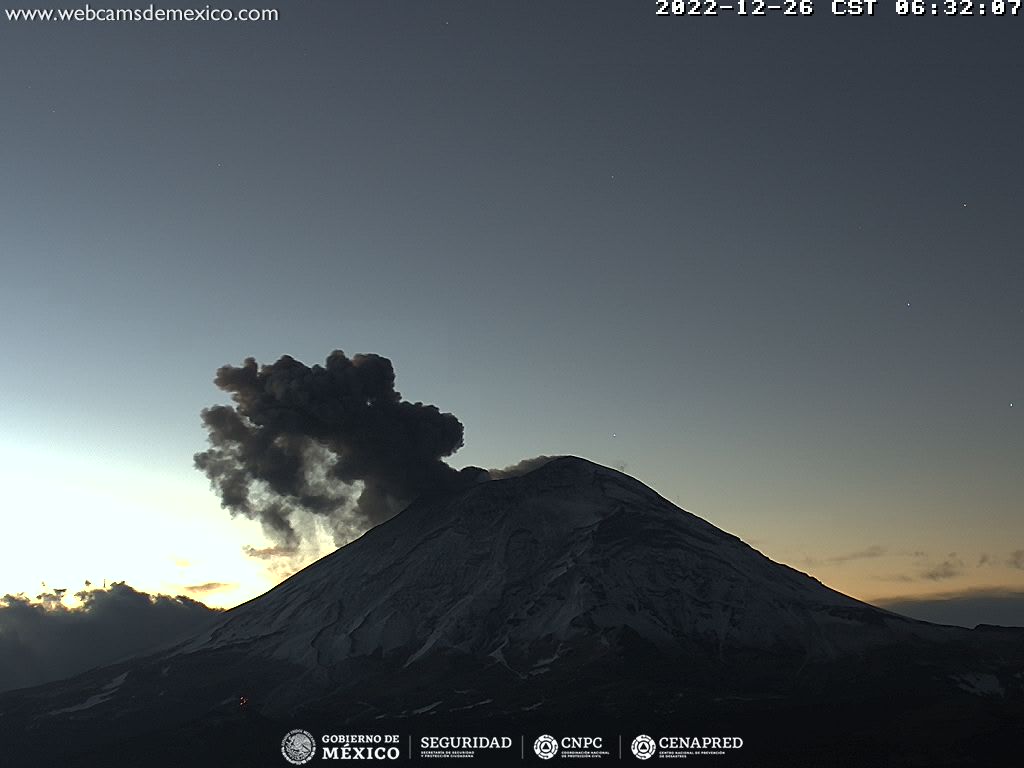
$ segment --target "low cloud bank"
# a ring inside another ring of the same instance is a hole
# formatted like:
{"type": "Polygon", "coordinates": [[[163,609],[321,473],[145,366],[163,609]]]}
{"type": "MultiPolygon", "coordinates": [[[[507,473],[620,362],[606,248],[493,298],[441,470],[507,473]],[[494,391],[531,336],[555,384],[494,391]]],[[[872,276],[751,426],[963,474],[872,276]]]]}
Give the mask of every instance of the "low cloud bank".
{"type": "Polygon", "coordinates": [[[962,626],[972,628],[979,624],[1024,627],[1024,591],[1005,589],[971,590],[937,595],[924,598],[896,598],[875,603],[881,607],[912,618],[935,623],[962,626]]]}
{"type": "Polygon", "coordinates": [[[76,594],[82,605],[69,608],[60,601],[66,590],[59,589],[44,593],[32,599],[23,594],[0,597],[0,691],[31,686],[65,678],[184,637],[205,627],[221,613],[187,597],[147,594],[120,581],[105,589],[89,588],[76,594]]]}

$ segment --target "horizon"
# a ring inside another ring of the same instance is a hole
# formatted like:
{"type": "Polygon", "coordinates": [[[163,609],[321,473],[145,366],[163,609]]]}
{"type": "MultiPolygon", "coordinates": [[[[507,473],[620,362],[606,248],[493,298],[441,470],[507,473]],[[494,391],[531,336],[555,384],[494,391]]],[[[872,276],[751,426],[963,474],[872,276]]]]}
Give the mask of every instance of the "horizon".
{"type": "MultiPolygon", "coordinates": [[[[290,3],[277,21],[242,24],[75,24],[4,21],[0,91],[13,116],[3,146],[4,374],[0,381],[0,467],[6,532],[0,548],[0,595],[123,581],[149,594],[181,594],[224,608],[266,592],[295,568],[253,508],[232,517],[192,457],[210,447],[200,412],[232,401],[212,380],[220,367],[290,356],[312,367],[336,349],[389,357],[405,403],[433,404],[465,426],[464,446],[438,459],[454,467],[504,467],[538,454],[575,454],[626,471],[681,507],[844,594],[869,602],[935,609],[935,601],[956,602],[979,621],[999,616],[1024,593],[1024,362],[1023,172],[1024,109],[1015,87],[1019,36],[1011,18],[966,19],[833,16],[821,5],[813,17],[665,19],[628,2],[463,4],[441,0],[427,5],[290,3]]],[[[328,526],[299,515],[307,559],[336,545],[340,522],[363,525],[331,509],[328,526]]]]}
{"type": "MultiPolygon", "coordinates": [[[[946,592],[939,591],[920,595],[895,594],[880,599],[863,601],[908,617],[933,623],[969,627],[983,624],[1006,626],[1024,626],[1024,590],[982,587],[960,591],[946,592]]],[[[224,604],[203,600],[203,591],[219,592],[223,585],[219,583],[204,584],[174,592],[140,590],[152,600],[170,597],[186,598],[216,610],[230,610],[260,597],[319,560],[347,546],[370,531],[375,524],[339,547],[333,547],[321,536],[319,542],[323,550],[304,550],[288,561],[288,571],[278,572],[279,577],[264,590],[224,604]]],[[[81,600],[102,591],[109,591],[126,585],[125,580],[104,580],[102,587],[93,582],[85,582],[80,590],[58,587],[43,583],[41,593],[35,597],[23,591],[17,594],[7,593],[6,598],[28,599],[33,604],[49,610],[59,609],[77,611],[90,607],[81,600]]],[[[485,483],[513,479],[535,472],[551,461],[562,459],[580,460],[634,478],[622,469],[601,464],[584,457],[565,454],[530,458],[506,468],[487,470],[489,476],[485,483]]],[[[820,581],[827,587],[835,589],[811,570],[788,563],[781,563],[820,581]]],[[[449,492],[460,496],[470,488],[464,486],[449,492]]],[[[881,555],[868,552],[863,555],[864,559],[881,555]]],[[[684,513],[689,511],[666,499],[684,513]]],[[[133,591],[138,585],[127,584],[133,591]]]]}

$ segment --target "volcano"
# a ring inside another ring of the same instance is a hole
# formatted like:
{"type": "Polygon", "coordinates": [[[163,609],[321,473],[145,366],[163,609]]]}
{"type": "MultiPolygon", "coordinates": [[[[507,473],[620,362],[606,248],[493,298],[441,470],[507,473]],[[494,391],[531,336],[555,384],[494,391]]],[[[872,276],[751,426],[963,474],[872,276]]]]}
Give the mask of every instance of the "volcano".
{"type": "MultiPolygon", "coordinates": [[[[744,741],[740,754],[708,757],[711,762],[753,765],[996,765],[1024,744],[1024,631],[983,626],[970,630],[915,621],[852,599],[787,566],[775,563],[738,539],[674,505],[626,474],[566,456],[516,478],[480,481],[452,492],[423,499],[259,597],[228,612],[213,627],[179,644],[62,682],[0,695],[0,718],[6,765],[284,765],[279,740],[298,725],[315,733],[533,733],[601,730],[619,735],[652,732],[738,736],[744,741]]],[[[531,757],[516,750],[515,764],[531,757]]]]}

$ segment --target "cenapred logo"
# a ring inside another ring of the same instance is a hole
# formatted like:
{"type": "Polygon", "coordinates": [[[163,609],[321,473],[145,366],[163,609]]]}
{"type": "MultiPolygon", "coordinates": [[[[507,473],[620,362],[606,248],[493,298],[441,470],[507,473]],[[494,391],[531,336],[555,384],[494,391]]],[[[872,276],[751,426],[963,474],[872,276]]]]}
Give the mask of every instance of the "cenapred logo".
{"type": "Polygon", "coordinates": [[[631,745],[632,751],[635,757],[642,760],[646,760],[654,756],[656,749],[656,744],[653,738],[645,734],[641,734],[634,739],[631,745]]]}
{"type": "Polygon", "coordinates": [[[315,739],[312,734],[302,729],[293,729],[286,734],[282,741],[281,752],[286,761],[294,765],[302,765],[307,763],[315,757],[316,747],[315,739]]]}
{"type": "Polygon", "coordinates": [[[558,742],[553,736],[545,734],[537,738],[534,744],[534,751],[540,758],[545,760],[553,758],[558,752],[558,742]]]}

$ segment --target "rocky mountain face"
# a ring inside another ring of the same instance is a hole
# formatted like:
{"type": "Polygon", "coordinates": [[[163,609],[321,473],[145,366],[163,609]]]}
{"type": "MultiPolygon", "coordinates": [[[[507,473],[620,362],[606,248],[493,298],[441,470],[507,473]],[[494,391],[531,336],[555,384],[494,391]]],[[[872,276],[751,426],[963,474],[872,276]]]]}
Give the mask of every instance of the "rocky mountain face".
{"type": "Polygon", "coordinates": [[[851,599],[784,565],[773,562],[739,540],[669,502],[625,474],[567,456],[517,478],[483,481],[454,494],[419,500],[396,517],[297,574],[266,594],[227,613],[215,627],[175,647],[59,683],[0,696],[0,728],[14,743],[15,764],[120,765],[112,756],[147,750],[147,762],[172,764],[221,765],[244,756],[250,764],[282,765],[276,739],[299,721],[326,731],[385,728],[414,732],[590,728],[729,732],[746,738],[745,760],[765,764],[983,764],[1024,734],[1024,631],[944,627],[911,620],[851,599]]]}

